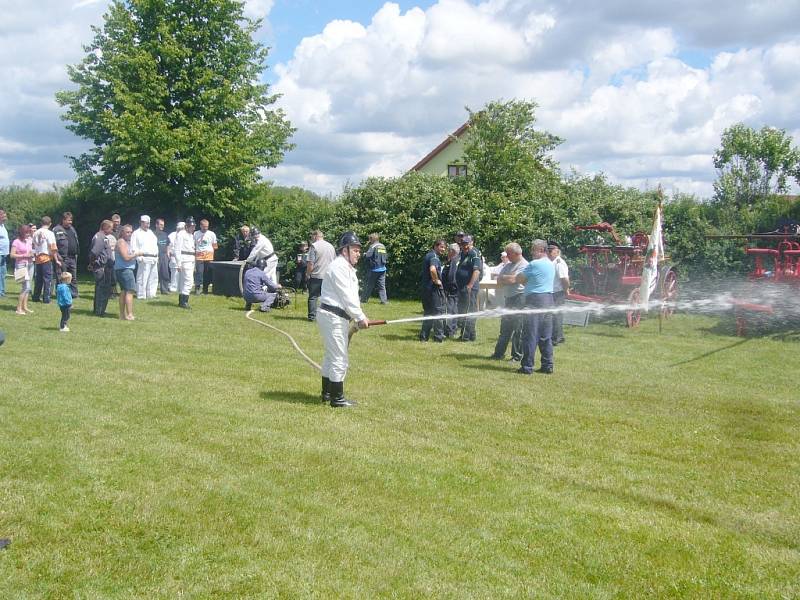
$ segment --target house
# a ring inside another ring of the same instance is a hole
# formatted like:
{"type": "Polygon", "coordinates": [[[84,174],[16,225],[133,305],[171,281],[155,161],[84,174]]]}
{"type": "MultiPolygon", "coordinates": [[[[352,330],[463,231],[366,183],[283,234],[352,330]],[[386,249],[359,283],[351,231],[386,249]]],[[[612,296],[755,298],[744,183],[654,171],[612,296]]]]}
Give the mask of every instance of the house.
{"type": "Polygon", "coordinates": [[[409,170],[430,174],[453,177],[461,177],[466,176],[467,170],[463,156],[464,144],[466,140],[469,123],[467,122],[462,125],[415,165],[409,170]]]}

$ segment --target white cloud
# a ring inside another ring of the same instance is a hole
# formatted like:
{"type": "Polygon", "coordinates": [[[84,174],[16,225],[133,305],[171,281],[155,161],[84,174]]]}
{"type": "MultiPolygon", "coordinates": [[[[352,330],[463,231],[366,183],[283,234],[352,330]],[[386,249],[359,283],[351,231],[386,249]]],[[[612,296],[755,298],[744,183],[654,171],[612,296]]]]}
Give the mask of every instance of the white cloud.
{"type": "MultiPolygon", "coordinates": [[[[539,103],[539,125],[567,139],[556,155],[565,168],[606,172],[615,180],[641,186],[661,177],[681,188],[709,192],[715,174],[710,160],[724,128],[738,121],[799,129],[798,112],[794,107],[799,85],[793,71],[800,60],[800,38],[796,36],[765,46],[718,51],[708,68],[692,67],[679,59],[682,37],[699,35],[705,24],[682,24],[681,15],[699,17],[696,3],[681,3],[670,10],[631,9],[631,3],[579,3],[566,10],[561,5],[525,0],[492,0],[475,4],[460,0],[441,0],[425,12],[418,9],[402,13],[397,5],[387,2],[369,24],[334,21],[319,34],[302,40],[289,64],[279,65],[276,89],[285,95],[281,102],[298,128],[298,145],[310,143],[348,157],[332,160],[302,148],[286,159],[290,166],[322,171],[339,184],[373,174],[397,176],[412,165],[466,119],[465,104],[474,109],[495,98],[533,98],[539,103]],[[391,132],[394,136],[376,137],[375,132],[391,132]]],[[[774,19],[747,8],[753,31],[774,19]]],[[[725,28],[725,16],[708,4],[702,10],[714,14],[719,27],[725,28]]]]}

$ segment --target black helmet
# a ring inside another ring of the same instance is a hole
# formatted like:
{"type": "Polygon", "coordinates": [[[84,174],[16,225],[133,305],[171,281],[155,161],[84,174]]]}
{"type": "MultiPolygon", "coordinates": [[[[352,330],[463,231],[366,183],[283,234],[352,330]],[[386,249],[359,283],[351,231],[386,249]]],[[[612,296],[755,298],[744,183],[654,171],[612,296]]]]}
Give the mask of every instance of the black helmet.
{"type": "Polygon", "coordinates": [[[339,250],[347,246],[362,246],[361,242],[353,231],[348,231],[343,233],[339,240],[338,247],[339,250]]]}
{"type": "Polygon", "coordinates": [[[187,226],[192,225],[192,226],[196,225],[194,218],[191,216],[190,216],[185,219],[185,225],[187,226]]]}
{"type": "Polygon", "coordinates": [[[263,270],[265,268],[267,264],[267,260],[265,257],[261,257],[256,261],[255,266],[258,268],[263,270]]]}
{"type": "Polygon", "coordinates": [[[260,230],[255,226],[254,226],[250,228],[250,236],[253,237],[254,237],[261,234],[260,230]]]}

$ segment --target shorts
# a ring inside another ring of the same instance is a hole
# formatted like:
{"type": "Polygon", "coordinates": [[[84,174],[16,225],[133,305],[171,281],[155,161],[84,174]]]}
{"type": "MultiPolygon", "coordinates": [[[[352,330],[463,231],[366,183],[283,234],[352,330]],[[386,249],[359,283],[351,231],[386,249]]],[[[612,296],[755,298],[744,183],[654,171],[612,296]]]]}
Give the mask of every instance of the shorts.
{"type": "Polygon", "coordinates": [[[116,280],[122,291],[136,292],[136,283],[133,269],[120,269],[115,271],[116,280]]]}

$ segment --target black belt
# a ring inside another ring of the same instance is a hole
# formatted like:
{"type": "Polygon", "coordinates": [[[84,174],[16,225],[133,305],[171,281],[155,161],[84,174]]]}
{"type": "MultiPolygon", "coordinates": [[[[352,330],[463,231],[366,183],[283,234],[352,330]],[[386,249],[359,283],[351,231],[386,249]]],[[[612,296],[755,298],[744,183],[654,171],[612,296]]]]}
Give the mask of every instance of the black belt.
{"type": "Polygon", "coordinates": [[[349,320],[351,318],[348,313],[344,310],[338,307],[326,304],[327,303],[321,303],[320,307],[321,309],[336,315],[342,318],[349,320]]]}

